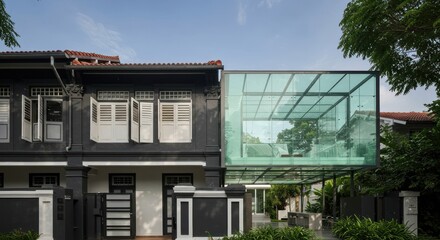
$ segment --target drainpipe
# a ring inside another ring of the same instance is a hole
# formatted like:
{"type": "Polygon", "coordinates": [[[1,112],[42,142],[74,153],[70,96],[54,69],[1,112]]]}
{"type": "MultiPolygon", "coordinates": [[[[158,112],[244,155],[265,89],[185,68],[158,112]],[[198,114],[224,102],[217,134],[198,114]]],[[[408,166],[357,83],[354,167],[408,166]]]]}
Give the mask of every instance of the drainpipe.
{"type": "Polygon", "coordinates": [[[63,90],[68,97],[68,107],[69,111],[68,118],[69,131],[68,144],[65,149],[67,152],[70,151],[70,150],[72,146],[72,128],[71,124],[72,120],[72,106],[70,93],[68,91],[66,87],[58,73],[56,68],[54,64],[54,58],[52,55],[50,58],[50,64],[57,80],[58,80],[63,90]]]}

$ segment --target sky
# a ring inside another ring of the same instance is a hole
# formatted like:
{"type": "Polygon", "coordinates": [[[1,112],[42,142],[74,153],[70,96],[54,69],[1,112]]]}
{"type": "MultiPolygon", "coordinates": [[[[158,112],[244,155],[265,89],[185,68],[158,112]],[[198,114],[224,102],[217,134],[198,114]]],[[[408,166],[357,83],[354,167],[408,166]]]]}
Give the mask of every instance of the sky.
{"type": "MultiPolygon", "coordinates": [[[[17,51],[44,50],[73,50],[120,56],[121,61],[125,63],[134,62],[141,63],[162,62],[204,62],[221,59],[226,70],[369,70],[371,66],[367,60],[352,58],[345,59],[337,47],[341,33],[339,24],[348,0],[316,0],[312,1],[300,0],[162,0],[133,0],[127,1],[103,0],[5,0],[6,9],[15,23],[15,29],[20,36],[18,40],[21,47],[11,49],[17,51]]],[[[390,90],[384,79],[380,81],[380,111],[426,111],[425,104],[437,98],[433,89],[420,88],[404,96],[396,96],[390,90]]],[[[0,51],[8,51],[12,50],[0,43],[0,51]]]]}

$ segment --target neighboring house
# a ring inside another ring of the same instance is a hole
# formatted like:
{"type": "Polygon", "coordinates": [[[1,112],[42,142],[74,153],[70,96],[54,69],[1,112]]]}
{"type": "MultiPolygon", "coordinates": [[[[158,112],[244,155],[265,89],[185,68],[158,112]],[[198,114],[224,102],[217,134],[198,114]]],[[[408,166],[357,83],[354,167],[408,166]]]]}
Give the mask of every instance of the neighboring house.
{"type": "Polygon", "coordinates": [[[85,235],[84,198],[88,193],[134,193],[135,219],[135,235],[140,236],[172,234],[172,188],[179,183],[188,183],[198,187],[220,187],[223,183],[223,168],[220,157],[220,102],[219,73],[223,68],[221,61],[212,61],[205,63],[180,63],[126,64],[120,63],[119,57],[67,50],[60,51],[0,52],[0,188],[37,188],[46,185],[57,185],[73,190],[75,221],[74,239],[80,239],[85,235]]]}
{"type": "Polygon", "coordinates": [[[432,116],[427,112],[380,112],[380,125],[386,125],[391,126],[392,130],[399,133],[406,135],[409,137],[414,133],[418,132],[422,130],[431,128],[435,126],[435,122],[432,116]]]}

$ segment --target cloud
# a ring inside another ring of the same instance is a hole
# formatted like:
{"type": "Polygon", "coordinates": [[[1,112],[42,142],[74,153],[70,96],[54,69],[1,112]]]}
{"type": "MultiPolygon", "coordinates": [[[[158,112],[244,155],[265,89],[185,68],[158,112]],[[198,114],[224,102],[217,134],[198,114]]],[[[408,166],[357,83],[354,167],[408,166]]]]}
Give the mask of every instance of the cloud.
{"type": "Polygon", "coordinates": [[[237,20],[238,24],[242,26],[246,24],[247,10],[247,5],[245,5],[243,1],[239,1],[239,6],[237,20]]]}
{"type": "Polygon", "coordinates": [[[77,13],[77,22],[81,28],[88,36],[93,43],[93,44],[106,51],[110,51],[111,53],[119,56],[126,61],[134,60],[136,53],[132,48],[123,45],[123,41],[120,33],[111,29],[107,28],[104,24],[97,22],[90,17],[81,13],[77,13]]]}
{"type": "Polygon", "coordinates": [[[280,0],[261,0],[258,5],[259,7],[263,7],[264,6],[270,8],[271,8],[276,4],[280,3],[282,1],[280,0]]]}

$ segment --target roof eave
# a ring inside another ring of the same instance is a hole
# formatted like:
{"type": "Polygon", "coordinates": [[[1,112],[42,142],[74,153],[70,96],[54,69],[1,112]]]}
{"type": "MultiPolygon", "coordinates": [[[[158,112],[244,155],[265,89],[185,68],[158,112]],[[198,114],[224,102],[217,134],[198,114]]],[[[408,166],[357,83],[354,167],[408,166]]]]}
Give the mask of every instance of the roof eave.
{"type": "Polygon", "coordinates": [[[66,69],[81,70],[105,70],[128,71],[136,71],[153,70],[151,71],[158,70],[170,70],[168,71],[175,70],[223,70],[225,66],[221,65],[97,65],[99,66],[93,65],[69,65],[65,67],[66,69]]]}
{"type": "Polygon", "coordinates": [[[50,58],[51,56],[58,59],[68,59],[68,56],[63,52],[50,52],[48,53],[6,53],[0,54],[0,59],[39,59],[50,58]]]}

